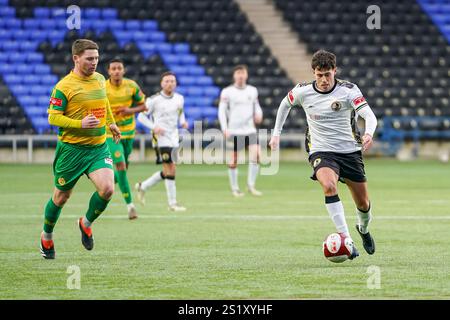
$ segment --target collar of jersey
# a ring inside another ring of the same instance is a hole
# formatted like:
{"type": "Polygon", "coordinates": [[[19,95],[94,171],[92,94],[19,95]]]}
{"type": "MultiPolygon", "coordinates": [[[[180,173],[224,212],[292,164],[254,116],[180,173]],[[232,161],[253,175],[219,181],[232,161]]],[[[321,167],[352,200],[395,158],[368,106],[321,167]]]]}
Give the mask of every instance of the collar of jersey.
{"type": "Polygon", "coordinates": [[[164,94],[163,90],[161,90],[160,93],[164,98],[170,99],[174,97],[175,93],[174,91],[173,94],[170,96],[166,96],[168,95],[164,94]]]}
{"type": "Polygon", "coordinates": [[[320,91],[316,88],[316,81],[313,81],[313,85],[312,83],[313,89],[318,93],[323,94],[327,94],[331,93],[336,87],[337,85],[337,81],[335,78],[335,83],[333,87],[328,91],[324,92],[320,91]]]}
{"type": "Polygon", "coordinates": [[[95,75],[95,73],[88,77],[82,77],[76,74],[75,74],[73,70],[72,71],[71,69],[70,74],[77,79],[82,80],[89,80],[94,79],[95,75]]]}
{"type": "Polygon", "coordinates": [[[238,87],[237,85],[233,84],[233,86],[237,89],[242,90],[246,89],[247,85],[245,85],[242,87],[238,87]]]}

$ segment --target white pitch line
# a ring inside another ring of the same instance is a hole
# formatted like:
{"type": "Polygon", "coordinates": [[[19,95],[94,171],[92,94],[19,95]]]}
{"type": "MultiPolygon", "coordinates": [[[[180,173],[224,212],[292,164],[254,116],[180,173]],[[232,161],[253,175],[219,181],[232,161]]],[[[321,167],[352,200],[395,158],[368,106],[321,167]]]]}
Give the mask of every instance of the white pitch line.
{"type": "MultiPolygon", "coordinates": [[[[293,215],[238,215],[240,214],[232,215],[221,214],[203,215],[190,215],[186,213],[182,215],[176,215],[169,213],[166,215],[139,214],[139,219],[158,219],[162,220],[166,219],[197,220],[250,220],[254,221],[275,220],[283,221],[296,220],[328,220],[329,216],[323,215],[319,216],[293,215]]],[[[450,216],[406,216],[398,215],[396,216],[377,216],[373,219],[380,220],[450,220],[450,216]]],[[[7,215],[9,216],[0,217],[0,221],[3,219],[10,219],[14,220],[35,218],[36,219],[42,219],[42,215],[13,215],[15,216],[7,215]]],[[[101,216],[101,219],[122,220],[126,220],[128,215],[109,215],[106,213],[101,216]]],[[[61,215],[61,218],[68,219],[75,219],[80,217],[80,215],[61,215]]]]}

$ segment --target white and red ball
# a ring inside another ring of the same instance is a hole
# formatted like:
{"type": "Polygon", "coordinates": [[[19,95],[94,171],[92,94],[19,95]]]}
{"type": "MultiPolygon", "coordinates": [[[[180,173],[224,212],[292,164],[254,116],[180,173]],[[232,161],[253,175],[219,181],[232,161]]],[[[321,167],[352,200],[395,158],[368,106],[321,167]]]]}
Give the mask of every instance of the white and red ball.
{"type": "Polygon", "coordinates": [[[324,255],[328,260],[332,262],[339,263],[346,261],[351,255],[353,250],[353,242],[351,238],[338,233],[333,233],[328,235],[323,243],[323,251],[324,255]]]}

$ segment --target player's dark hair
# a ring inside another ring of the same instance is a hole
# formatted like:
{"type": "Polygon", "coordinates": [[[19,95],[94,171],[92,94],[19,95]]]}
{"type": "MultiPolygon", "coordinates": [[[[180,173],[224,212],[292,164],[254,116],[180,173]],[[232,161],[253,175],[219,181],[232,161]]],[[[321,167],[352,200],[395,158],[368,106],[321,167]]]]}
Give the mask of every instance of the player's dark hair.
{"type": "Polygon", "coordinates": [[[99,46],[93,41],[88,39],[78,39],[73,42],[72,47],[72,56],[77,55],[79,56],[83,54],[85,50],[99,50],[99,46]]]}
{"type": "Polygon", "coordinates": [[[247,65],[243,64],[242,64],[235,66],[233,69],[233,75],[236,71],[240,70],[244,70],[248,72],[248,68],[247,65]]]}
{"type": "Polygon", "coordinates": [[[160,77],[160,82],[162,81],[164,77],[169,76],[174,76],[176,80],[176,74],[174,72],[170,71],[165,71],[167,72],[162,73],[160,77]]]}
{"type": "Polygon", "coordinates": [[[319,50],[313,54],[312,61],[311,65],[313,70],[317,69],[322,70],[327,70],[336,68],[336,58],[335,54],[332,53],[324,50],[319,50]]]}
{"type": "Polygon", "coordinates": [[[109,69],[111,64],[114,63],[120,63],[125,67],[124,61],[119,57],[116,57],[112,58],[112,59],[108,61],[107,65],[107,69],[109,69]]]}

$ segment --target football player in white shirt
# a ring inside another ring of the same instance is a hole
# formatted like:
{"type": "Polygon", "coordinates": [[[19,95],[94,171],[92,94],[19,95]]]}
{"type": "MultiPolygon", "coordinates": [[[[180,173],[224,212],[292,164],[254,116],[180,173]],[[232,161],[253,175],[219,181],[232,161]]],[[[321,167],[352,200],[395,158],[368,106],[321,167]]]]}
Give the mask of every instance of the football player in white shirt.
{"type": "Polygon", "coordinates": [[[186,208],[177,204],[175,179],[176,169],[176,162],[179,145],[178,123],[183,128],[187,129],[188,127],[183,110],[184,100],[183,96],[175,91],[177,83],[175,74],[171,72],[164,72],[161,77],[161,86],[162,90],[158,93],[148,98],[146,102],[147,111],[139,114],[138,119],[141,123],[150,129],[157,138],[158,144],[162,159],[163,170],[155,173],[146,180],[135,185],[139,201],[145,205],[145,191],[164,179],[168,198],[169,210],[174,211],[185,211],[186,208]]]}
{"type": "MultiPolygon", "coordinates": [[[[279,106],[273,135],[269,144],[272,149],[276,150],[279,145],[281,130],[291,107],[301,107],[305,110],[308,126],[306,136],[306,147],[309,154],[309,161],[313,168],[314,172],[311,178],[319,181],[323,189],[326,208],[335,225],[338,232],[350,237],[344,213],[344,208],[338,196],[338,181],[344,182],[349,189],[355,203],[358,220],[356,228],[362,239],[364,248],[368,254],[373,254],[375,250],[375,243],[368,230],[368,226],[371,219],[371,209],[361,150],[366,152],[372,145],[372,139],[378,121],[358,87],[352,83],[336,79],[336,58],[334,54],[321,49],[313,55],[312,65],[315,81],[305,84],[300,84],[288,93],[279,106]],[[365,119],[365,133],[361,138],[356,125],[358,115],[365,119]]],[[[351,259],[359,255],[358,251],[354,248],[351,259]]]]}
{"type": "Polygon", "coordinates": [[[218,114],[221,129],[227,141],[227,145],[231,150],[232,148],[228,171],[230,184],[232,193],[235,197],[240,197],[244,195],[240,190],[238,183],[238,177],[237,158],[238,152],[248,146],[249,154],[249,163],[247,183],[248,190],[252,195],[261,196],[261,192],[255,189],[255,184],[259,169],[260,155],[261,151],[259,146],[257,132],[255,124],[261,124],[263,117],[263,113],[258,101],[258,92],[255,87],[247,84],[248,74],[247,66],[243,65],[239,65],[234,68],[233,76],[234,84],[223,89],[221,93],[218,114]]]}

